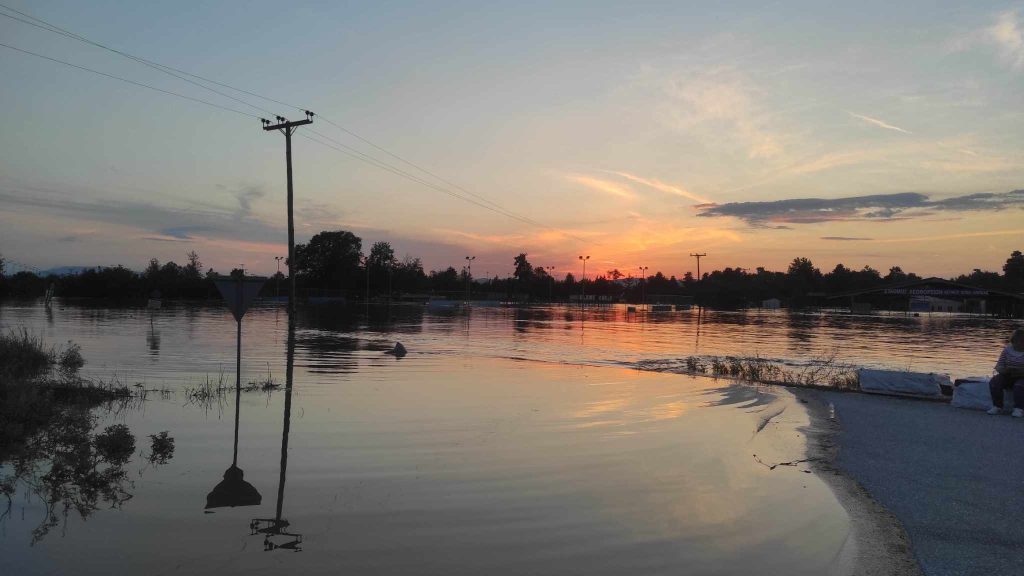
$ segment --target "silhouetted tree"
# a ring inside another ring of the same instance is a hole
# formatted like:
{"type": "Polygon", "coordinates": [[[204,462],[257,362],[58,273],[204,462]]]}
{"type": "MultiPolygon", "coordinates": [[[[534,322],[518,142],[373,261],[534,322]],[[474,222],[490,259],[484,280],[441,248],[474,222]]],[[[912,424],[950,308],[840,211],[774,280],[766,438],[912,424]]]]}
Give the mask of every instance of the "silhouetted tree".
{"type": "Polygon", "coordinates": [[[348,231],[341,230],[321,232],[313,236],[308,244],[300,244],[295,247],[296,267],[296,274],[308,286],[320,288],[357,288],[359,279],[362,241],[359,237],[348,231]]]}
{"type": "Polygon", "coordinates": [[[514,273],[514,277],[521,282],[528,282],[533,276],[533,268],[527,259],[527,253],[521,253],[513,259],[515,267],[514,273]]]}
{"type": "Polygon", "coordinates": [[[1012,252],[1010,256],[1006,261],[1003,267],[1004,275],[1006,282],[1006,288],[1013,291],[1018,291],[1024,289],[1024,254],[1018,250],[1012,252]]]}

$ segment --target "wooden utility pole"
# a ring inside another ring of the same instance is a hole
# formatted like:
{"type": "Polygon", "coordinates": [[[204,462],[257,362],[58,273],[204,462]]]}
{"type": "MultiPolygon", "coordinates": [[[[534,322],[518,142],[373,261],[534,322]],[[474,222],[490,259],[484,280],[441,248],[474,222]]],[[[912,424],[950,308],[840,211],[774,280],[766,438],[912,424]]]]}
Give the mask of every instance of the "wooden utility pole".
{"type": "Polygon", "coordinates": [[[295,318],[296,282],[294,270],[296,265],[294,249],[293,187],[292,155],[291,148],[291,136],[299,126],[311,124],[314,113],[305,110],[306,119],[298,121],[288,121],[285,117],[276,116],[277,124],[272,124],[268,119],[261,119],[265,131],[279,130],[286,138],[287,193],[288,237],[288,278],[289,282],[288,309],[289,325],[294,328],[295,318]]]}
{"type": "Polygon", "coordinates": [[[705,253],[691,253],[690,256],[696,258],[697,262],[697,281],[700,281],[702,279],[700,271],[700,258],[708,255],[705,253]]]}

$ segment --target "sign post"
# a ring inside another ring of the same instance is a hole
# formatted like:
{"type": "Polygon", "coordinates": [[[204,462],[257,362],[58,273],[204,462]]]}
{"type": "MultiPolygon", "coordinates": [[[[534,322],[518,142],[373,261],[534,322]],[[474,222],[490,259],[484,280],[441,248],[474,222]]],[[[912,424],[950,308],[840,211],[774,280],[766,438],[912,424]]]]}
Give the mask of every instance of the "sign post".
{"type": "MultiPolygon", "coordinates": [[[[257,297],[267,279],[259,277],[245,277],[243,271],[239,274],[228,278],[215,279],[215,284],[236,321],[237,325],[236,342],[236,392],[240,392],[241,364],[241,345],[242,319],[248,309],[257,297]]],[[[235,427],[236,431],[235,454],[235,461],[237,461],[237,434],[239,423],[239,397],[236,393],[236,410],[235,427]]]]}

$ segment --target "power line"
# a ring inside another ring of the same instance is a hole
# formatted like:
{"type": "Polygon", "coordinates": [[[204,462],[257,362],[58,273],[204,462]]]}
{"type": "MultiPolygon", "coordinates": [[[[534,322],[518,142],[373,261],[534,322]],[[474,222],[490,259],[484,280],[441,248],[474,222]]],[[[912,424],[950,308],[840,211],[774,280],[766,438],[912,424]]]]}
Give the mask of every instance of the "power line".
{"type": "MultiPolygon", "coordinates": [[[[30,21],[0,12],[2,16],[106,50],[188,82],[194,85],[266,113],[276,117],[274,112],[250,103],[181,76],[184,75],[300,111],[305,112],[307,108],[288,103],[222,82],[131,54],[95,41],[31,15],[0,3],[0,7],[29,19],[30,21]]],[[[318,115],[321,120],[329,124],[379,151],[447,185],[473,197],[509,215],[510,211],[485,196],[473,192],[383,147],[323,115],[318,115]]],[[[555,229],[551,226],[523,217],[525,222],[538,227],[555,229]]]]}
{"type": "Polygon", "coordinates": [[[113,79],[130,84],[184,99],[214,107],[219,109],[254,118],[259,118],[259,116],[198,98],[167,90],[153,86],[72,63],[13,46],[0,42],[0,46],[5,48],[67,66],[113,79]]]}
{"type": "MultiPolygon", "coordinates": [[[[326,135],[312,130],[308,130],[320,138],[331,142],[344,149],[335,149],[352,157],[416,182],[435,190],[481,207],[504,216],[517,220],[526,224],[543,228],[554,229],[550,226],[524,216],[514,213],[496,205],[487,205],[454,192],[447,188],[428,181],[406,171],[381,161],[326,135]]],[[[582,241],[584,239],[576,238],[582,241]]]]}
{"type": "Polygon", "coordinates": [[[299,134],[303,137],[355,159],[372,165],[380,169],[417,183],[434,190],[475,205],[479,207],[518,221],[535,226],[540,225],[524,217],[519,216],[513,213],[504,212],[496,208],[458,194],[448,189],[418,177],[405,171],[380,161],[342,144],[336,145],[337,141],[313,130],[309,130],[317,136],[331,140],[327,142],[305,134],[299,134]]]}
{"type": "Polygon", "coordinates": [[[0,4],[0,8],[6,9],[36,21],[34,22],[1,12],[0,15],[16,21],[106,50],[137,62],[184,81],[265,113],[276,116],[274,112],[204,85],[181,75],[185,73],[160,64],[113,48],[94,41],[2,4],[0,4]]]}
{"type": "MultiPolygon", "coordinates": [[[[473,192],[383,147],[326,117],[318,116],[325,122],[381,152],[477,200],[472,200],[447,188],[436,185],[355,149],[323,134],[314,133],[350,151],[336,150],[352,157],[456,198],[529,225],[561,232],[567,236],[582,242],[592,242],[527,217],[516,214],[484,196],[473,192]]],[[[192,80],[186,76],[304,112],[306,108],[284,102],[250,91],[137,56],[92,40],[31,15],[0,3],[0,7],[30,20],[0,12],[1,16],[109,51],[214,93],[273,116],[278,114],[264,108],[192,80]]],[[[176,93],[87,68],[3,44],[0,45],[11,49],[143,87],[253,117],[258,116],[196,98],[176,93]]]]}

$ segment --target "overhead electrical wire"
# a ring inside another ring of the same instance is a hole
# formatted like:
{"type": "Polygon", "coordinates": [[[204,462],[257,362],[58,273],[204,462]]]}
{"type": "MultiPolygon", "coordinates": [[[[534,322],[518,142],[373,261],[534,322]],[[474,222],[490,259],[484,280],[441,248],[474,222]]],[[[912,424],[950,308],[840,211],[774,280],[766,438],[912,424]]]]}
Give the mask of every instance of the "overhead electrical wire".
{"type": "MultiPolygon", "coordinates": [[[[274,112],[226,94],[184,77],[182,75],[190,77],[300,111],[305,112],[308,108],[294,105],[212,79],[134,55],[100,43],[1,3],[0,7],[29,19],[28,20],[0,12],[2,16],[112,52],[173,76],[180,79],[271,115],[277,115],[274,112]]],[[[318,113],[320,119],[381,152],[446,184],[497,208],[505,209],[485,196],[473,192],[436,174],[429,170],[399,155],[388,150],[348,128],[318,113]]],[[[535,222],[534,225],[546,226],[535,222]]]]}
{"type": "Polygon", "coordinates": [[[232,108],[183,94],[153,86],[69,62],[20,48],[0,42],[0,46],[5,48],[67,66],[106,77],[137,86],[210,106],[223,110],[253,118],[260,118],[257,115],[232,108]]]}
{"type": "MultiPolygon", "coordinates": [[[[469,203],[523,223],[560,232],[566,236],[582,242],[593,242],[524,216],[514,213],[484,196],[473,192],[436,174],[431,171],[396,154],[318,113],[318,118],[375,149],[471,197],[457,193],[444,186],[439,186],[355,149],[328,136],[315,132],[320,138],[334,142],[335,146],[314,138],[308,139],[343,153],[350,157],[469,203]]],[[[275,112],[233,96],[191,79],[189,77],[304,112],[307,108],[288,103],[134,55],[92,40],[1,3],[0,7],[23,17],[23,19],[0,11],[1,16],[56,34],[109,51],[231,100],[276,117],[275,112]]],[[[4,47],[75,68],[185,99],[255,118],[259,116],[197,98],[159,88],[5,44],[0,43],[4,47]]]]}

